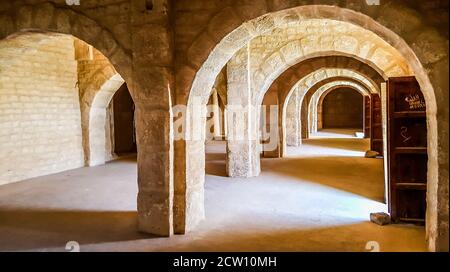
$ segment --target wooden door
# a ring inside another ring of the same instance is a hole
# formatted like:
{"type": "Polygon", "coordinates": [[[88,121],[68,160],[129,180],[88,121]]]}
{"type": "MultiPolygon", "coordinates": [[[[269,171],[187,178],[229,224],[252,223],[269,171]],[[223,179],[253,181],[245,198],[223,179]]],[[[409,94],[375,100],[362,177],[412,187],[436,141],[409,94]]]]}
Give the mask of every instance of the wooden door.
{"type": "Polygon", "coordinates": [[[364,138],[370,138],[371,136],[371,105],[370,96],[364,96],[364,138]]]}
{"type": "Polygon", "coordinates": [[[388,112],[388,128],[389,190],[389,211],[394,222],[404,221],[405,222],[424,222],[426,209],[427,167],[427,138],[426,107],[424,98],[418,83],[414,77],[402,77],[400,78],[390,78],[388,82],[387,94],[388,112]]]}
{"type": "Polygon", "coordinates": [[[382,108],[380,95],[376,94],[371,94],[371,133],[370,138],[371,136],[370,142],[372,151],[376,151],[382,155],[383,153],[383,139],[382,116],[382,108]]]}

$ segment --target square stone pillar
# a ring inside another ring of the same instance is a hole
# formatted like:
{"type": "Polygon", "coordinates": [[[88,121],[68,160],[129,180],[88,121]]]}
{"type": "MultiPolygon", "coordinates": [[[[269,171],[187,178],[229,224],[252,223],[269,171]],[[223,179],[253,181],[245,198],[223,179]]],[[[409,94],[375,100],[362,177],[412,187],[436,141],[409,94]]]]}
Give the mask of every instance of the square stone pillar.
{"type": "Polygon", "coordinates": [[[105,150],[106,146],[106,126],[107,108],[91,108],[89,120],[89,158],[88,165],[91,166],[103,165],[106,161],[106,154],[105,150]]]}
{"type": "Polygon", "coordinates": [[[226,166],[228,176],[233,177],[249,177],[258,176],[260,172],[260,142],[257,123],[259,119],[260,108],[252,104],[252,99],[250,77],[249,44],[236,54],[230,61],[227,66],[227,74],[228,88],[227,99],[228,103],[226,116],[227,126],[227,162],[226,166]]]}
{"type": "Polygon", "coordinates": [[[207,137],[207,140],[220,140],[222,139],[221,128],[221,122],[222,124],[219,102],[218,94],[216,89],[213,89],[213,92],[211,96],[211,102],[208,106],[208,112],[211,117],[212,114],[212,116],[208,122],[207,120],[206,128],[212,130],[212,132],[210,133],[207,132],[207,134],[212,134],[207,137]]]}
{"type": "MultiPolygon", "coordinates": [[[[163,236],[169,236],[173,234],[173,150],[171,138],[172,120],[169,110],[155,110],[139,104],[136,108],[136,125],[138,156],[138,186],[139,190],[137,202],[138,204],[138,227],[140,231],[163,236]]],[[[143,90],[137,87],[136,91],[143,90]]]]}
{"type": "Polygon", "coordinates": [[[132,1],[132,16],[131,20],[132,28],[131,32],[133,57],[132,62],[132,82],[128,82],[136,107],[135,115],[138,157],[138,186],[139,190],[137,202],[138,206],[138,227],[140,231],[163,236],[169,236],[173,234],[173,197],[174,193],[173,170],[173,141],[171,103],[171,97],[174,86],[172,34],[171,25],[169,19],[169,2],[165,0],[157,1],[153,6],[146,5],[144,1],[132,1]]]}
{"type": "Polygon", "coordinates": [[[301,130],[300,132],[301,124],[300,103],[301,103],[300,99],[299,90],[297,86],[291,95],[285,103],[287,102],[286,114],[285,118],[286,130],[286,146],[293,146],[298,147],[301,143],[301,130]]]}
{"type": "Polygon", "coordinates": [[[266,158],[277,158],[281,157],[280,134],[281,130],[279,126],[281,118],[280,114],[278,93],[276,90],[268,92],[264,97],[263,102],[263,108],[261,116],[261,127],[263,157],[266,158]]]}
{"type": "Polygon", "coordinates": [[[307,94],[303,96],[301,103],[301,110],[300,108],[301,114],[301,138],[304,139],[308,139],[309,137],[309,128],[308,123],[309,125],[308,114],[309,110],[308,105],[308,103],[310,95],[308,94],[307,94]]]}

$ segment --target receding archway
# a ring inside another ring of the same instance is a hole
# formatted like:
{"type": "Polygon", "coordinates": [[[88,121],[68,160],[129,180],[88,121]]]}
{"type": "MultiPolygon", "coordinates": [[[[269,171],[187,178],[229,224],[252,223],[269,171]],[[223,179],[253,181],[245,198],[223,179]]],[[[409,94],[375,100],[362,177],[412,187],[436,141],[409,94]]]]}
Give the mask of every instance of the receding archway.
{"type": "Polygon", "coordinates": [[[112,98],[108,108],[112,108],[111,111],[113,116],[109,118],[114,119],[111,131],[113,131],[114,141],[113,149],[115,154],[119,156],[126,156],[137,152],[135,122],[134,118],[135,110],[135,105],[126,84],[123,84],[117,91],[112,98]]]}
{"type": "Polygon", "coordinates": [[[342,57],[328,57],[316,59],[312,62],[309,61],[304,64],[319,69],[307,74],[310,71],[300,64],[293,66],[276,79],[265,96],[275,93],[279,96],[281,109],[279,122],[281,123],[280,138],[280,146],[279,155],[282,156],[288,143],[296,145],[300,143],[302,138],[306,138],[309,133],[307,115],[307,106],[311,96],[320,86],[333,81],[341,80],[350,81],[361,86],[369,92],[374,93],[379,93],[381,83],[384,82],[383,77],[368,65],[360,63],[354,59],[342,57]],[[294,107],[292,96],[298,99],[294,107]],[[316,61],[324,62],[320,65],[315,65],[316,61]],[[297,135],[292,138],[288,135],[297,135]],[[294,127],[296,130],[289,129],[294,127]],[[287,118],[288,114],[291,118],[287,118]],[[352,67],[351,69],[345,67],[352,67]]]}
{"type": "MultiPolygon", "coordinates": [[[[204,41],[211,41],[206,37],[210,34],[205,33],[198,36],[198,40],[204,43],[194,43],[192,53],[193,56],[188,60],[195,62],[195,67],[201,67],[194,80],[195,71],[193,74],[189,69],[180,70],[180,74],[190,74],[189,78],[193,78],[193,85],[190,93],[191,99],[198,102],[187,103],[193,105],[193,104],[202,105],[201,99],[206,97],[218,72],[233,54],[253,37],[259,34],[251,34],[247,31],[246,27],[252,24],[246,24],[235,30],[217,46],[213,49],[217,42],[212,41],[205,44],[204,41]],[[202,65],[203,61],[208,58],[208,61],[202,65]],[[198,50],[203,47],[207,49],[203,50],[198,50]]],[[[297,14],[301,14],[304,18],[314,18],[322,13],[326,17],[344,21],[347,20],[354,24],[360,24],[364,23],[366,30],[373,31],[382,37],[386,41],[392,45],[406,57],[418,79],[427,98],[433,105],[432,108],[435,108],[435,103],[433,89],[429,80],[421,64],[410,47],[393,32],[384,27],[369,17],[347,10],[335,7],[319,6],[305,6],[279,12],[264,17],[264,21],[273,23],[267,28],[263,28],[263,32],[274,28],[274,17],[280,20],[277,22],[283,22],[283,17],[288,18],[291,22],[296,20],[297,14]],[[285,16],[290,13],[291,17],[285,16]],[[308,11],[303,14],[302,11],[308,11]]],[[[181,221],[186,222],[185,218],[191,218],[190,222],[197,222],[202,219],[198,215],[186,213],[186,209],[180,209],[178,214],[176,215],[181,221]]],[[[186,144],[179,147],[186,146],[185,150],[176,150],[178,154],[186,159],[186,161],[191,160],[190,151],[199,149],[197,148],[191,149],[189,139],[186,144]]],[[[179,184],[175,184],[175,189],[180,188],[179,193],[184,194],[186,186],[192,186],[187,184],[194,184],[182,177],[179,184]]],[[[436,173],[438,165],[430,163],[430,172],[436,173]]],[[[194,178],[196,186],[202,186],[203,178],[194,178]]],[[[434,122],[435,118],[433,111],[430,111],[429,118],[430,122],[434,122]]],[[[185,173],[191,173],[189,167],[192,163],[185,162],[187,168],[185,173]]],[[[429,139],[430,142],[437,143],[437,138],[429,139]]],[[[186,122],[191,123],[192,119],[188,117],[186,122]]],[[[230,31],[224,31],[221,35],[225,35],[230,31]]],[[[185,232],[184,227],[178,232],[185,232]]],[[[437,227],[434,223],[430,228],[437,227]]],[[[196,202],[194,198],[193,200],[187,202],[196,202]]],[[[434,132],[429,135],[436,135],[434,132]]],[[[196,172],[191,172],[194,176],[196,172]]]]}
{"type": "Polygon", "coordinates": [[[321,118],[322,116],[322,110],[321,105],[324,97],[329,93],[337,88],[347,87],[358,92],[363,96],[371,95],[368,91],[359,85],[351,82],[341,81],[335,81],[326,84],[322,86],[313,94],[308,106],[309,112],[309,133],[312,134],[317,133],[323,126],[321,118]]]}
{"type": "Polygon", "coordinates": [[[357,91],[351,88],[345,87],[341,87],[324,94],[321,98],[318,107],[322,109],[318,111],[319,115],[317,120],[321,120],[322,124],[318,129],[330,129],[339,128],[360,130],[363,131],[363,96],[357,91]]]}

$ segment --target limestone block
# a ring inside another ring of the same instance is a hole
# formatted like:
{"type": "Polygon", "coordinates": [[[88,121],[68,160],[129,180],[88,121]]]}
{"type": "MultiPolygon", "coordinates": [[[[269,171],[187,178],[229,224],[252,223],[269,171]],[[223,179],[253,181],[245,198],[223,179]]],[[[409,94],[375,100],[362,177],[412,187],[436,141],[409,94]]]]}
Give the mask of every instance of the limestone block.
{"type": "Polygon", "coordinates": [[[3,38],[10,34],[14,31],[14,25],[13,21],[11,17],[6,15],[0,15],[0,25],[3,27],[0,27],[0,38],[3,38]]]}
{"type": "Polygon", "coordinates": [[[390,224],[391,220],[390,215],[382,212],[380,213],[372,213],[370,214],[370,218],[371,222],[372,222],[381,226],[385,225],[390,224]]]}
{"type": "Polygon", "coordinates": [[[97,33],[95,35],[89,36],[84,35],[80,37],[82,37],[89,43],[96,47],[97,51],[98,50],[107,57],[111,57],[118,47],[118,45],[113,36],[109,31],[103,30],[102,29],[99,33],[100,28],[94,29],[96,30],[91,33],[97,33]]]}
{"type": "Polygon", "coordinates": [[[0,49],[0,77],[2,81],[0,85],[0,103],[1,135],[7,136],[0,139],[0,146],[6,145],[0,152],[0,164],[8,170],[0,172],[0,179],[3,184],[84,166],[79,95],[76,87],[77,77],[77,67],[74,58],[75,54],[73,37],[51,36],[37,33],[21,35],[12,39],[4,40],[0,49]],[[1,154],[9,154],[7,157],[1,154]]]}
{"type": "Polygon", "coordinates": [[[52,21],[54,12],[55,9],[53,5],[49,3],[45,3],[47,4],[39,5],[35,10],[33,26],[43,29],[48,29],[52,21]]]}
{"type": "Polygon", "coordinates": [[[239,18],[231,7],[227,7],[222,10],[209,21],[208,27],[208,31],[214,40],[218,42],[229,33],[241,25],[243,21],[239,18]]]}
{"type": "Polygon", "coordinates": [[[155,25],[144,25],[135,28],[132,35],[133,53],[140,56],[140,58],[145,57],[146,61],[163,66],[167,66],[171,64],[173,60],[171,42],[171,36],[170,31],[167,27],[163,26],[155,25]]]}
{"type": "Polygon", "coordinates": [[[158,195],[159,191],[155,191],[151,194],[147,194],[139,192],[137,200],[138,212],[138,229],[143,232],[150,233],[157,235],[164,236],[169,236],[173,235],[172,212],[170,206],[170,200],[161,196],[167,195],[164,193],[158,195]]]}
{"type": "Polygon", "coordinates": [[[365,154],[365,158],[376,158],[380,155],[379,152],[369,150],[369,152],[368,150],[365,154]]]}
{"type": "Polygon", "coordinates": [[[32,26],[32,21],[33,15],[32,17],[33,10],[31,6],[23,6],[18,10],[17,14],[16,23],[17,27],[19,30],[29,28],[32,26]]]}

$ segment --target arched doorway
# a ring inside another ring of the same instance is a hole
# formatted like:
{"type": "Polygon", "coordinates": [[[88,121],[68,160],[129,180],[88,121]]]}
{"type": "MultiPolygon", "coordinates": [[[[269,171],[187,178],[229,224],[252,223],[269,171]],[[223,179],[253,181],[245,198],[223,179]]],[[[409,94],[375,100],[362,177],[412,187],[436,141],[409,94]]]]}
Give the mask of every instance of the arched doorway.
{"type": "Polygon", "coordinates": [[[115,154],[120,155],[127,155],[137,153],[135,121],[134,116],[135,106],[126,84],[123,84],[114,95],[109,105],[109,107],[112,113],[113,121],[112,123],[114,143],[113,148],[115,154]]]}
{"type": "MultiPolygon", "coordinates": [[[[358,92],[350,88],[338,88],[324,95],[324,96],[321,100],[322,103],[321,108],[321,119],[319,114],[319,120],[322,119],[322,129],[331,129],[335,128],[354,129],[362,133],[363,127],[363,96],[358,92]]],[[[320,100],[319,102],[319,108],[320,106],[320,100]]]]}
{"type": "MultiPolygon", "coordinates": [[[[208,97],[205,92],[209,92],[210,88],[217,72],[229,59],[230,55],[234,54],[244,44],[254,37],[259,35],[257,33],[247,34],[245,26],[239,27],[227,36],[227,38],[218,43],[213,41],[207,43],[192,43],[198,47],[206,50],[192,50],[189,52],[203,52],[196,56],[192,56],[188,59],[200,67],[218,67],[216,71],[208,69],[200,69],[195,78],[191,75],[193,85],[190,93],[191,101],[196,101],[197,105],[202,106],[201,97],[208,97]],[[240,42],[233,44],[232,40],[240,42]],[[223,44],[224,48],[220,48],[223,44]],[[233,34],[237,35],[235,38],[233,34]]],[[[343,18],[354,18],[350,20],[352,24],[363,25],[365,29],[369,31],[373,30],[380,37],[392,45],[397,49],[397,54],[401,54],[406,57],[412,72],[416,73],[423,88],[424,93],[432,90],[431,85],[418,60],[414,57],[414,53],[406,43],[398,43],[392,42],[400,40],[394,33],[383,27],[375,21],[360,14],[350,13],[343,16],[342,14],[348,12],[344,9],[340,9],[335,7],[317,6],[312,6],[308,7],[302,7],[293,9],[296,14],[302,14],[303,18],[313,18],[323,12],[321,18],[325,17],[340,20],[343,18]],[[308,12],[302,13],[301,8],[305,8],[308,12]],[[360,23],[370,21],[370,24],[360,23]],[[333,14],[340,14],[334,18],[333,14]]],[[[284,10],[278,13],[276,12],[265,17],[264,20],[273,23],[269,28],[260,28],[267,31],[273,27],[278,22],[283,22],[283,16],[289,13],[289,11],[284,10]]],[[[186,144],[186,150],[176,150],[181,156],[185,156],[187,161],[193,160],[193,156],[189,156],[189,151],[194,149],[187,147],[192,143],[188,140],[186,144]]],[[[197,217],[195,214],[189,215],[180,210],[180,218],[188,217],[194,219],[188,222],[196,222],[202,217],[197,217]]],[[[209,40],[206,31],[204,35],[198,35],[197,41],[209,40]]],[[[287,16],[284,19],[289,18],[289,22],[295,21],[296,15],[292,15],[291,17],[287,16]]],[[[275,57],[270,63],[280,66],[275,57]]],[[[388,72],[394,74],[400,70],[394,68],[388,72]]],[[[187,123],[196,122],[189,117],[187,123]]],[[[383,65],[376,64],[377,60],[374,60],[375,66],[382,67],[383,65]]],[[[189,109],[193,105],[190,101],[187,105],[189,109]]],[[[429,97],[432,102],[434,99],[432,94],[429,97]]],[[[182,71],[183,75],[187,75],[186,71],[182,71]]],[[[186,171],[191,174],[189,167],[186,171]]],[[[266,76],[269,81],[273,79],[266,76]]],[[[434,118],[431,114],[428,118],[434,118]]],[[[187,166],[195,164],[187,163],[187,166]]],[[[224,36],[229,32],[224,32],[224,36]]],[[[262,73],[260,77],[265,77],[262,73]]],[[[198,181],[203,179],[193,179],[198,181]]],[[[239,24],[240,23],[236,23],[236,28],[239,24]]],[[[202,209],[194,209],[198,211],[202,209]]],[[[192,133],[188,132],[189,136],[192,133]]]]}

